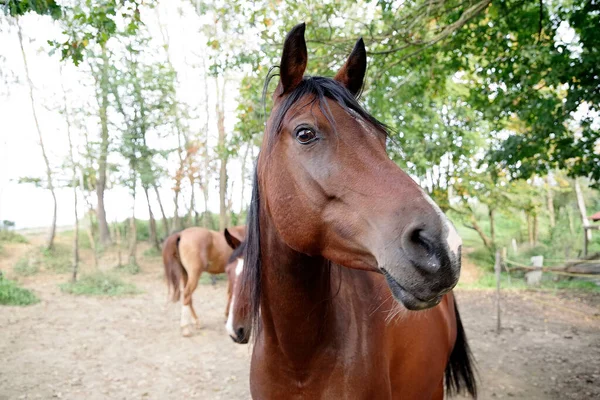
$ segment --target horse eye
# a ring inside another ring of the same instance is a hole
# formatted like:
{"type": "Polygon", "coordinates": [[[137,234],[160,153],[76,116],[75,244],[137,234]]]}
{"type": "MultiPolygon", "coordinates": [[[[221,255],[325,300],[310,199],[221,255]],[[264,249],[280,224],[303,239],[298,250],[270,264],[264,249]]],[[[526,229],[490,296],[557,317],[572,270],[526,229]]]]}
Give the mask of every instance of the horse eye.
{"type": "Polygon", "coordinates": [[[301,129],[296,132],[296,140],[301,144],[308,144],[315,140],[317,137],[316,133],[311,129],[305,128],[301,129]]]}

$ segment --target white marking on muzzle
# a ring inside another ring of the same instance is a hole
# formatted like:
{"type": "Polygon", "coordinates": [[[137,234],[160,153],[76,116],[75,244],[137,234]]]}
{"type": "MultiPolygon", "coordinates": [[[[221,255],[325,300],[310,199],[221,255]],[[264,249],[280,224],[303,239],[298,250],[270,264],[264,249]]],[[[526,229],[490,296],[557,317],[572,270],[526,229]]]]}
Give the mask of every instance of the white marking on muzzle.
{"type": "Polygon", "coordinates": [[[236,339],[237,335],[233,326],[233,312],[236,298],[235,293],[236,284],[240,274],[242,273],[244,265],[244,259],[238,258],[236,267],[235,271],[236,281],[233,287],[233,293],[230,305],[228,316],[226,323],[226,329],[230,336],[235,337],[236,339]]]}
{"type": "Polygon", "coordinates": [[[446,223],[447,228],[448,232],[446,240],[450,251],[454,253],[454,255],[458,257],[458,250],[462,244],[462,240],[458,234],[457,230],[440,208],[426,192],[422,190],[423,195],[436,211],[441,219],[443,219],[446,223]]]}
{"type": "Polygon", "coordinates": [[[447,242],[450,250],[458,257],[458,252],[462,244],[462,240],[453,224],[447,219],[446,219],[448,230],[447,242]]]}

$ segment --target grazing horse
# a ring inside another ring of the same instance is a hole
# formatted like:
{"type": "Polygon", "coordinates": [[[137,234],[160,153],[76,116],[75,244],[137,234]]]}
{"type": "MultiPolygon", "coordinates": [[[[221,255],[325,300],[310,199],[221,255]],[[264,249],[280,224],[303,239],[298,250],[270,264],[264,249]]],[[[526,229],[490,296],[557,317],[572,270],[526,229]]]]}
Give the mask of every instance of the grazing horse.
{"type": "MultiPolygon", "coordinates": [[[[199,227],[192,227],[170,235],[164,242],[162,252],[166,278],[173,301],[176,302],[181,299],[182,303],[181,320],[181,330],[183,336],[190,336],[192,325],[200,326],[199,321],[192,304],[192,295],[198,284],[201,274],[206,271],[211,274],[224,273],[226,264],[233,251],[225,239],[224,234],[199,227]]],[[[228,229],[228,234],[235,236],[240,241],[244,239],[245,233],[245,226],[239,226],[228,229]]]]}
{"type": "Polygon", "coordinates": [[[228,243],[234,250],[230,258],[226,267],[226,273],[228,277],[228,301],[226,311],[226,330],[234,342],[242,344],[248,343],[251,331],[249,305],[247,297],[242,289],[240,276],[244,268],[244,261],[243,257],[245,249],[245,242],[241,242],[226,230],[225,237],[228,243]]]}
{"type": "Polygon", "coordinates": [[[249,300],[255,335],[250,374],[251,395],[256,399],[444,399],[444,380],[448,392],[467,390],[472,396],[476,396],[476,385],[470,352],[452,291],[459,278],[461,241],[455,229],[438,207],[419,186],[387,156],[385,127],[363,109],[356,99],[362,87],[366,66],[366,52],[362,39],[357,42],[347,61],[334,78],[306,77],[307,51],[304,36],[305,24],[296,26],[286,37],[279,72],[279,83],[273,95],[273,108],[269,117],[255,172],[252,200],[249,212],[242,284],[249,300]]]}

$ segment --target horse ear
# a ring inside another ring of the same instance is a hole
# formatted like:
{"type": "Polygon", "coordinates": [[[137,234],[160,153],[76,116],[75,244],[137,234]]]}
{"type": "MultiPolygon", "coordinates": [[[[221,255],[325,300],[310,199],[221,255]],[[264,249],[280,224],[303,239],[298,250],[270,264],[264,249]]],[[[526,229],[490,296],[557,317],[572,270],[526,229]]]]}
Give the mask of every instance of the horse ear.
{"type": "Polygon", "coordinates": [[[361,37],[356,43],[351,53],[343,67],[339,70],[334,79],[339,82],[351,92],[355,97],[359,94],[363,84],[366,71],[367,61],[366,51],[363,39],[361,37]]]}
{"type": "Polygon", "coordinates": [[[231,234],[227,228],[225,228],[224,233],[225,238],[228,244],[231,248],[235,250],[236,248],[240,246],[241,242],[238,238],[231,234]]]}
{"type": "Polygon", "coordinates": [[[295,26],[287,35],[284,44],[283,52],[280,65],[280,81],[276,91],[277,95],[282,95],[291,91],[302,81],[307,64],[307,49],[304,36],[305,30],[305,22],[295,26]]]}

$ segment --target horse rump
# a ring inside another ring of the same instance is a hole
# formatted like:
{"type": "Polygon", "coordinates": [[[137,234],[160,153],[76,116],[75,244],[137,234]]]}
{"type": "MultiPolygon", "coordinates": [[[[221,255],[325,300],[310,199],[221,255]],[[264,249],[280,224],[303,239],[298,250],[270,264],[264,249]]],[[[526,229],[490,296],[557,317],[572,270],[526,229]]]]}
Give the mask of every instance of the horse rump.
{"type": "Polygon", "coordinates": [[[187,273],[180,260],[178,247],[180,239],[180,233],[174,233],[167,238],[164,242],[162,253],[165,272],[165,276],[169,290],[169,293],[172,293],[172,301],[176,302],[179,300],[181,292],[181,283],[182,277],[184,285],[187,281],[187,273]]]}
{"type": "Polygon", "coordinates": [[[456,302],[454,298],[454,307],[456,319],[457,335],[456,341],[450,356],[445,372],[445,382],[448,395],[458,394],[465,391],[473,398],[477,398],[477,388],[475,362],[469,346],[456,302]]]}

